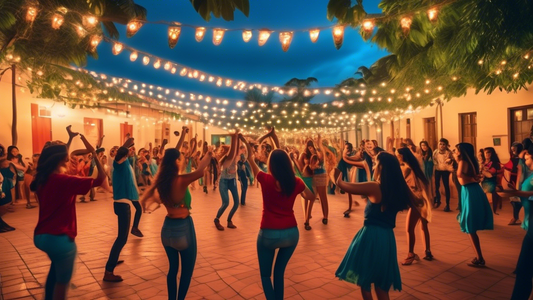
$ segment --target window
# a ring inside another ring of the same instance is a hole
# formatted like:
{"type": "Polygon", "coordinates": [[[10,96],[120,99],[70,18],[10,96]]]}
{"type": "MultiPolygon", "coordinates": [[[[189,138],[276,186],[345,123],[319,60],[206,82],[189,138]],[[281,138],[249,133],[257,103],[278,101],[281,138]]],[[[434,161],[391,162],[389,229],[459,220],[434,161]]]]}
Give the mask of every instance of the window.
{"type": "Polygon", "coordinates": [[[528,106],[509,108],[510,116],[510,138],[509,142],[522,142],[526,138],[531,136],[533,127],[533,104],[528,106]]]}

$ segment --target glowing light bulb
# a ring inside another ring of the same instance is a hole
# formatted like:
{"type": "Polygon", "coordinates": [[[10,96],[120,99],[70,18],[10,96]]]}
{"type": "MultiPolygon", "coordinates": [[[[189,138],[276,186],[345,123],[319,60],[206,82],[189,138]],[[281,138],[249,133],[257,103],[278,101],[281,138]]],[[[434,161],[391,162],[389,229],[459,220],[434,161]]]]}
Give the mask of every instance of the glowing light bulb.
{"type": "Polygon", "coordinates": [[[144,65],[148,65],[150,61],[150,58],[148,56],[144,56],[143,59],[143,63],[144,65]]]}
{"type": "Polygon", "coordinates": [[[245,43],[249,42],[252,37],[252,31],[250,30],[243,30],[242,35],[243,40],[245,43]]]}
{"type": "Polygon", "coordinates": [[[120,43],[115,42],[113,46],[112,51],[113,54],[116,55],[120,54],[123,49],[123,45],[120,43]]]}
{"type": "Polygon", "coordinates": [[[427,14],[429,21],[434,22],[437,20],[438,12],[439,11],[435,8],[432,8],[427,11],[427,14]]]}
{"type": "Polygon", "coordinates": [[[263,46],[267,41],[271,34],[271,31],[265,29],[261,29],[259,33],[259,37],[258,42],[259,46],[263,46]]]}
{"type": "Polygon", "coordinates": [[[37,15],[38,11],[36,7],[32,6],[29,6],[26,13],[26,21],[31,23],[32,22],[34,21],[37,15]]]}
{"type": "Polygon", "coordinates": [[[161,65],[161,61],[159,59],[155,61],[153,65],[153,66],[155,69],[159,69],[161,65]]]}
{"type": "Polygon", "coordinates": [[[126,27],[127,31],[127,37],[130,38],[137,33],[139,29],[143,26],[143,23],[137,20],[133,20],[129,22],[126,27]]]}
{"type": "Polygon", "coordinates": [[[89,15],[90,16],[85,16],[83,19],[84,26],[91,28],[95,26],[98,22],[98,20],[95,16],[89,15]]]}
{"type": "Polygon", "coordinates": [[[181,31],[181,27],[177,26],[170,26],[168,29],[168,44],[171,49],[173,49],[177,43],[180,36],[181,31]]]}
{"type": "Polygon", "coordinates": [[[363,31],[367,33],[372,33],[374,29],[374,22],[371,20],[367,20],[363,22],[362,27],[363,31]]]}
{"type": "Polygon", "coordinates": [[[206,28],[202,27],[197,27],[199,28],[196,28],[195,38],[197,42],[201,42],[203,39],[205,35],[206,28]]]}
{"type": "Polygon", "coordinates": [[[96,35],[94,35],[91,37],[90,44],[92,51],[95,51],[101,40],[101,37],[96,35]]]}
{"type": "Polygon", "coordinates": [[[279,37],[280,41],[282,45],[282,49],[285,53],[289,48],[293,37],[293,32],[280,32],[279,37]]]}
{"type": "Polygon", "coordinates": [[[343,43],[344,35],[344,26],[340,25],[338,25],[333,28],[333,38],[335,46],[337,50],[340,49],[343,43]]]}
{"type": "Polygon", "coordinates": [[[164,70],[168,70],[167,71],[171,68],[171,63],[170,62],[166,62],[164,65],[164,70]]]}
{"type": "Polygon", "coordinates": [[[403,17],[400,21],[400,23],[402,30],[404,34],[405,35],[407,35],[409,33],[412,22],[412,18],[410,17],[403,17]]]}
{"type": "Polygon", "coordinates": [[[216,46],[220,45],[224,36],[225,30],[226,29],[216,28],[214,29],[213,30],[213,44],[216,46]]]}
{"type": "Polygon", "coordinates": [[[59,14],[60,13],[55,13],[52,17],[52,28],[57,30],[58,29],[61,27],[64,21],[64,19],[63,15],[59,14]]]}
{"type": "Polygon", "coordinates": [[[310,30],[309,35],[310,33],[310,38],[313,43],[315,43],[318,39],[320,31],[319,29],[313,29],[315,30],[310,30]]]}
{"type": "Polygon", "coordinates": [[[130,55],[130,61],[135,62],[138,57],[138,53],[136,52],[132,52],[130,55]]]}

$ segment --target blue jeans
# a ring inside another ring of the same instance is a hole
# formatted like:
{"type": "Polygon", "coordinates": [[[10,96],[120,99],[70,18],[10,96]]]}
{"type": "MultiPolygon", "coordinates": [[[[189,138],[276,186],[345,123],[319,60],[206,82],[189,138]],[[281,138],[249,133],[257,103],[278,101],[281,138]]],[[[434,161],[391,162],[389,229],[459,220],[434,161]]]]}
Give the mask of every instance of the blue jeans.
{"type": "Polygon", "coordinates": [[[72,276],[77,250],[75,242],[66,235],[60,235],[40,234],[34,236],[34,243],[37,248],[45,252],[51,260],[51,264],[45,287],[45,300],[53,299],[55,284],[68,284],[70,281],[72,276]]]}
{"type": "Polygon", "coordinates": [[[233,198],[234,204],[227,218],[228,222],[231,220],[239,205],[239,199],[237,187],[236,183],[236,179],[225,179],[221,178],[219,184],[219,191],[221,196],[222,204],[217,213],[216,219],[220,219],[220,218],[226,209],[229,205],[229,192],[230,190],[233,198]]]}
{"type": "Polygon", "coordinates": [[[240,203],[241,205],[245,205],[246,195],[247,190],[248,186],[248,179],[246,176],[238,178],[241,180],[239,180],[241,184],[241,192],[240,203]]]}
{"type": "Polygon", "coordinates": [[[185,299],[189,288],[195,264],[197,253],[197,246],[194,226],[191,216],[184,219],[174,219],[166,217],[161,232],[161,240],[167,255],[169,262],[169,270],[167,276],[167,283],[168,299],[185,299]],[[179,291],[178,293],[177,278],[180,256],[182,266],[180,280],[179,291]]]}
{"type": "Polygon", "coordinates": [[[283,299],[284,293],[284,274],[287,264],[295,250],[299,240],[299,232],[297,227],[293,227],[288,229],[260,229],[257,241],[257,249],[261,278],[265,296],[267,300],[276,299],[283,299]],[[274,276],[273,285],[271,279],[273,263],[276,249],[279,249],[274,267],[274,276]]]}
{"type": "Polygon", "coordinates": [[[128,238],[131,219],[131,209],[129,203],[124,203],[116,202],[113,204],[114,208],[114,212],[117,216],[118,220],[118,233],[117,238],[114,243],[111,249],[109,257],[105,267],[105,270],[109,272],[113,272],[117,264],[121,250],[122,250],[126,243],[128,238]]]}

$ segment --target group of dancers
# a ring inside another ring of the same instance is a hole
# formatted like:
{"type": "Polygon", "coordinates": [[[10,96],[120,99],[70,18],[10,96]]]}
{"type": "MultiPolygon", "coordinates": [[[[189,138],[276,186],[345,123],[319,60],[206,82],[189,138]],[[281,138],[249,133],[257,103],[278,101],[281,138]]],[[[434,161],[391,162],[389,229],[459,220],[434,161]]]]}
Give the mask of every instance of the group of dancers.
{"type": "MultiPolygon", "coordinates": [[[[262,286],[267,299],[283,299],[285,269],[298,243],[299,233],[293,208],[296,198],[301,194],[305,205],[304,228],[310,231],[309,221],[315,199],[319,196],[323,213],[322,224],[328,225],[327,187],[337,187],[348,195],[351,206],[351,195],[362,195],[366,201],[364,226],[355,236],[335,274],[338,278],[359,285],[364,299],[372,299],[372,284],[379,299],[388,299],[389,289],[402,290],[394,232],[397,212],[407,210],[408,255],[402,264],[409,265],[420,258],[414,252],[414,227],[421,222],[425,240],[425,260],[432,260],[428,224],[431,220],[431,210],[439,205],[427,175],[426,155],[415,152],[409,143],[394,145],[390,138],[385,150],[366,140],[358,152],[350,144],[346,143],[342,152],[321,139],[304,141],[301,153],[297,147],[280,146],[274,127],[256,141],[245,137],[237,130],[231,135],[231,145],[215,148],[203,143],[194,168],[186,169],[189,162],[183,153],[196,153],[196,145],[192,139],[187,150],[182,149],[189,129],[184,126],[176,147],[164,150],[164,145],[156,154],[157,168],[140,198],[135,171],[129,159],[134,140],[131,136],[114,153],[111,176],[114,209],[118,222],[118,236],[112,247],[105,268],[103,281],[118,282],[124,279],[113,271],[120,262],[119,255],[127,240],[131,221],[130,205],[135,202],[147,214],[164,205],[167,212],[161,232],[161,240],[169,261],[167,288],[169,299],[184,299],[190,285],[197,254],[196,235],[193,220],[190,214],[192,199],[189,188],[201,178],[205,192],[209,181],[204,179],[215,158],[220,173],[219,186],[222,202],[214,221],[217,230],[225,230],[220,220],[229,205],[229,191],[233,197],[233,206],[228,215],[226,228],[238,228],[231,220],[240,203],[237,190],[237,174],[241,171],[250,171],[244,180],[255,179],[261,187],[263,207],[257,243],[257,250],[262,286]],[[355,166],[360,174],[357,184],[348,179],[349,166],[355,166]],[[178,288],[178,273],[181,260],[181,271],[178,288]]],[[[51,263],[45,289],[45,299],[64,299],[72,274],[76,252],[76,195],[86,195],[93,188],[107,184],[109,172],[100,159],[94,160],[95,177],[68,175],[71,140],[79,135],[68,126],[69,141],[65,144],[61,142],[48,142],[42,150],[30,188],[36,194],[39,201],[39,217],[34,236],[35,245],[49,256],[51,263]]],[[[459,217],[460,229],[469,235],[476,256],[468,265],[475,267],[485,267],[477,230],[493,229],[493,214],[485,192],[480,184],[485,168],[480,168],[473,145],[461,142],[451,151],[445,147],[452,154],[443,161],[450,165],[460,187],[459,217]]],[[[531,215],[529,197],[533,197],[533,146],[528,146],[518,155],[515,187],[496,192],[503,197],[519,197],[526,213],[523,225],[527,231],[516,271],[517,277],[512,299],[527,299],[531,292],[533,261],[531,256],[533,237],[527,224],[531,215]]],[[[98,158],[97,148],[80,135],[85,147],[84,152],[98,158]]],[[[430,152],[427,142],[422,151],[430,152]]],[[[439,142],[448,147],[447,141],[443,139],[439,142]]],[[[449,199],[444,210],[449,211],[449,199]]],[[[349,217],[350,206],[345,216],[349,217]]]]}

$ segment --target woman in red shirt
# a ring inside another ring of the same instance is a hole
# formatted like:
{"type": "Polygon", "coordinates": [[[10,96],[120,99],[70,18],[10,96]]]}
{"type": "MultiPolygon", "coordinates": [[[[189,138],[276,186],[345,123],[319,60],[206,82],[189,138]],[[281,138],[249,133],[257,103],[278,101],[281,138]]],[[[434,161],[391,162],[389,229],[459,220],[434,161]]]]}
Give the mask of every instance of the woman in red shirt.
{"type": "MultiPolygon", "coordinates": [[[[240,133],[239,137],[247,147],[248,158],[255,177],[261,185],[263,205],[262,219],[257,241],[257,250],[262,284],[266,299],[283,299],[284,289],[284,273],[288,262],[296,248],[299,238],[299,234],[293,208],[296,197],[300,194],[308,200],[314,200],[315,196],[305,185],[302,179],[296,177],[289,156],[285,151],[278,149],[271,151],[268,160],[268,173],[260,171],[253,158],[252,149],[248,143],[240,133]],[[271,275],[274,257],[276,261],[274,267],[274,281],[272,285],[271,275]],[[276,248],[279,250],[276,256],[276,248]]],[[[268,134],[276,143],[277,139],[273,128],[268,134]]]]}
{"type": "MultiPolygon", "coordinates": [[[[76,210],[75,203],[76,195],[84,195],[93,187],[100,186],[105,178],[105,173],[99,160],[95,161],[100,175],[96,178],[71,176],[66,174],[68,158],[68,146],[62,143],[53,142],[45,145],[39,158],[35,177],[29,188],[36,193],[39,203],[39,220],[34,232],[34,243],[37,248],[45,252],[51,260],[51,264],[45,287],[45,299],[65,299],[72,273],[77,250],[74,240],[77,234],[76,210]]],[[[84,136],[80,136],[89,152],[95,154],[95,150],[87,141],[84,136]]]]}

